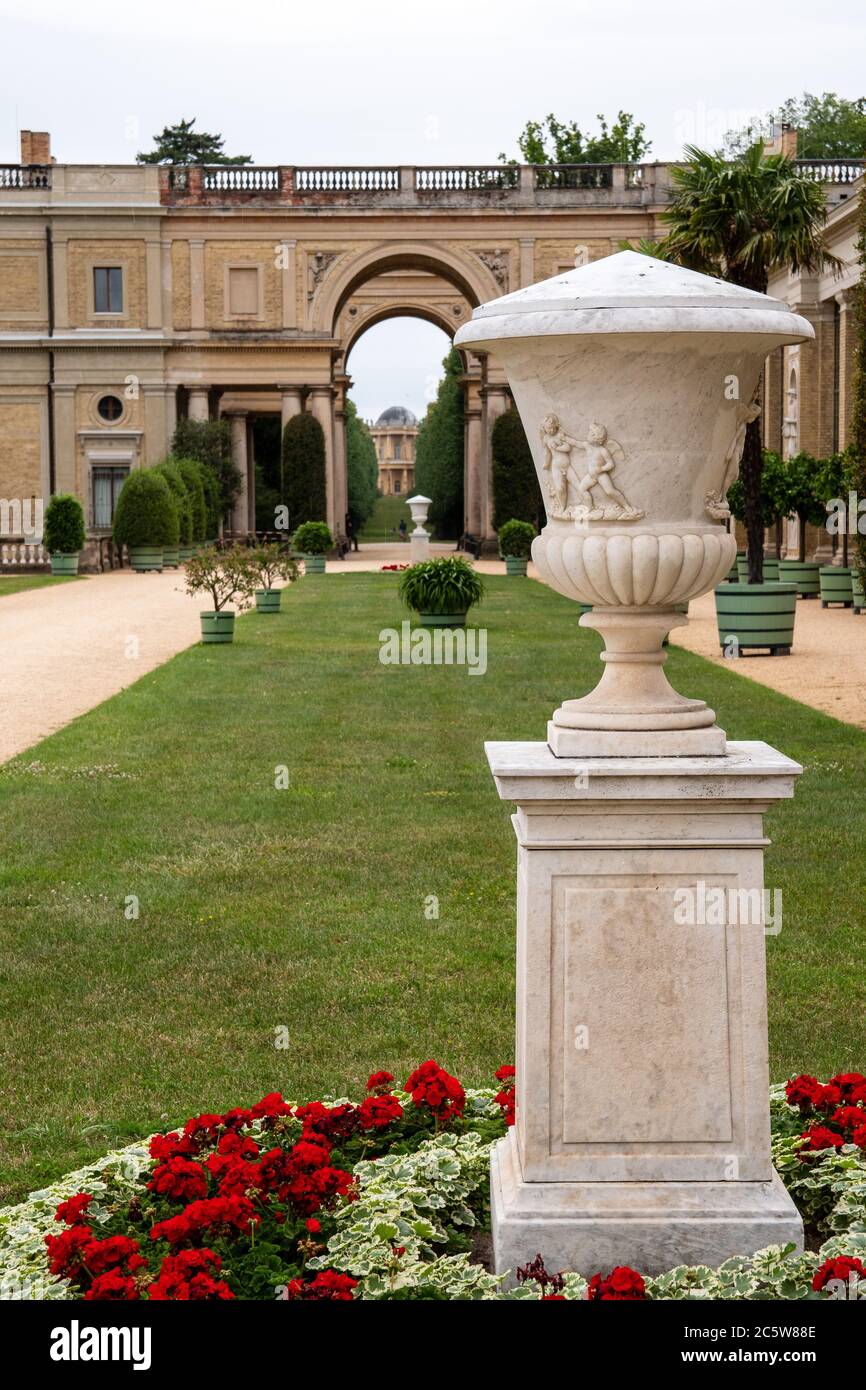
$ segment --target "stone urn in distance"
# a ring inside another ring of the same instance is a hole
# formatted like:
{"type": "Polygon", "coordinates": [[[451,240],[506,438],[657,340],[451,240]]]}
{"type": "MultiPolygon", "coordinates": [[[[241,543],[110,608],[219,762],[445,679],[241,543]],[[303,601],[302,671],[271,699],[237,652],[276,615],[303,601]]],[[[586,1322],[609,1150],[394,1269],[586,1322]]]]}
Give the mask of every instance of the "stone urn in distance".
{"type": "Polygon", "coordinates": [[[532,545],[532,557],[543,578],[557,591],[593,608],[579,622],[600,631],[605,641],[603,678],[588,696],[564,701],[548,726],[548,744],[557,756],[723,755],[726,739],[705,702],[675,693],[663,672],[665,638],[671,628],[689,621],[677,608],[723,581],[736,557],[736,541],[727,529],[726,489],[737,475],[747,425],[760,411],[755,399],[764,360],[776,347],[814,337],[811,325],[775,299],[632,251],[624,251],[482,305],[456,334],[455,345],[492,354],[504,367],[528,437],[546,506],[547,524],[532,545]]]}

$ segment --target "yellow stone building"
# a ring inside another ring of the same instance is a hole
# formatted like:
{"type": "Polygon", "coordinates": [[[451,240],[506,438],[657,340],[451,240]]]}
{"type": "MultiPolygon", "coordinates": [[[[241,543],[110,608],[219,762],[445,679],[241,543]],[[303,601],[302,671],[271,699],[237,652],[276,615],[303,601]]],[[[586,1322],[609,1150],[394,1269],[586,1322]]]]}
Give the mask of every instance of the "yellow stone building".
{"type": "MultiPolygon", "coordinates": [[[[20,164],[0,166],[0,501],[27,501],[70,490],[82,499],[91,542],[87,562],[93,563],[110,531],[114,499],[129,469],[155,464],[166,455],[178,417],[226,417],[244,484],[231,529],[244,533],[255,525],[253,419],[310,411],[323,426],[326,442],[327,520],[340,533],[347,510],[345,416],[347,354],[366,328],[391,316],[418,315],[452,334],[477,304],[617,250],[621,239],[660,235],[670,183],[667,165],[541,166],[200,167],[65,165],[52,162],[47,133],[22,132],[20,164]]],[[[856,279],[853,230],[863,163],[838,161],[803,165],[826,187],[832,245],[847,263],[841,276],[783,277],[770,290],[816,324],[817,342],[787,351],[767,372],[765,429],[769,443],[824,452],[847,439],[851,356],[850,294],[856,279]]],[[[464,532],[493,542],[490,440],[493,423],[511,402],[504,375],[495,360],[464,355],[465,444],[464,532]]],[[[2,560],[23,556],[8,526],[0,515],[2,560]]]]}
{"type": "Polygon", "coordinates": [[[415,486],[415,452],[418,429],[418,422],[413,412],[402,406],[394,406],[385,410],[370,428],[378,459],[378,491],[385,496],[398,495],[408,497],[415,486]]]}

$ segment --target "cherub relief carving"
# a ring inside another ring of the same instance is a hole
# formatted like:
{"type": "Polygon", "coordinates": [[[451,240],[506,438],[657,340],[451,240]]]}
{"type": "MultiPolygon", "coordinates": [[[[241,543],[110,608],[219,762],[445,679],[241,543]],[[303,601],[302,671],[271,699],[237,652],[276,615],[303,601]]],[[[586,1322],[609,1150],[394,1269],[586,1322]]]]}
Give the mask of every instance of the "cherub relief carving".
{"type": "Polygon", "coordinates": [[[735,433],[724,459],[724,469],[721,485],[718,491],[710,492],[705,496],[705,511],[715,520],[727,520],[731,514],[726,498],[727,491],[737,476],[743,453],[748,425],[759,416],[761,408],[755,398],[747,404],[738,403],[736,409],[737,423],[735,433]]]}
{"type": "Polygon", "coordinates": [[[541,424],[541,437],[545,452],[544,470],[550,473],[547,491],[551,502],[550,514],[552,518],[582,521],[631,521],[641,519],[646,513],[633,507],[622,492],[614,485],[613,476],[618,463],[624,462],[624,451],[616,440],[609,438],[606,427],[595,422],[589,427],[587,440],[577,440],[562,428],[558,415],[549,414],[541,424]],[[572,456],[576,450],[583,450],[585,455],[582,471],[575,466],[572,456]]]}

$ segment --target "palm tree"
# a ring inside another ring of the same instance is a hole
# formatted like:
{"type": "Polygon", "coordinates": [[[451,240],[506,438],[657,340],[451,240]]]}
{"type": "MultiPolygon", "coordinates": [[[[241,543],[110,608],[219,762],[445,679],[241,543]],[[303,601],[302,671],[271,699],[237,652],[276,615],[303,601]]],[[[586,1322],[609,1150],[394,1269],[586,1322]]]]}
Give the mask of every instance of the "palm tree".
{"type": "MultiPolygon", "coordinates": [[[[793,160],[780,154],[765,155],[760,142],[734,160],[688,145],[685,150],[688,162],[671,170],[673,198],[663,217],[670,229],[660,243],[642,243],[640,250],[764,294],[771,274],[781,269],[814,271],[841,265],[827,247],[824,231],[826,208],[822,186],[801,174],[793,160]]],[[[764,526],[761,492],[762,449],[760,419],[748,425],[740,471],[744,492],[750,583],[762,583],[764,526]]]]}

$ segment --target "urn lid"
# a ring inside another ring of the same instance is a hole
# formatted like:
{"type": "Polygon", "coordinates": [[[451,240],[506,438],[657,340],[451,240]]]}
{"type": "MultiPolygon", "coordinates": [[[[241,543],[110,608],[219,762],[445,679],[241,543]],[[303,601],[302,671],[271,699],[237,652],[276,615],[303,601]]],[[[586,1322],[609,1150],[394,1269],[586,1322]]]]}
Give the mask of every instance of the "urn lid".
{"type": "Polygon", "coordinates": [[[628,249],[482,304],[473,311],[472,320],[461,328],[455,338],[456,344],[481,346],[491,340],[519,337],[615,332],[704,332],[759,333],[777,335],[789,343],[814,337],[812,326],[775,298],[628,249]]]}

